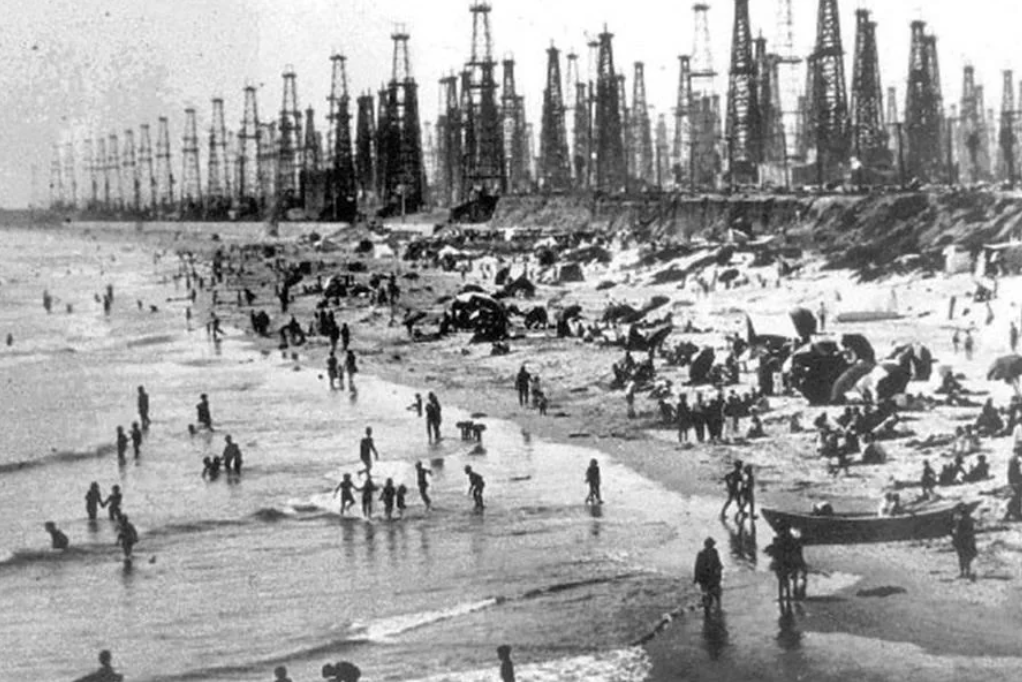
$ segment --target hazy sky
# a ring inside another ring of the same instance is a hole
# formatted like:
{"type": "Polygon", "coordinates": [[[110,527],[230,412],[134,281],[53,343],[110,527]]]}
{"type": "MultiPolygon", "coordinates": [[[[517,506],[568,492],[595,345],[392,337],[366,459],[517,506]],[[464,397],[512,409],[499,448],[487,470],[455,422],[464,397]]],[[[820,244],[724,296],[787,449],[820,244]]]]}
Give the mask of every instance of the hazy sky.
{"type": "MultiPolygon", "coordinates": [[[[400,22],[411,35],[412,70],[419,83],[423,120],[435,119],[439,77],[464,63],[471,45],[470,0],[23,0],[7,3],[0,25],[0,141],[0,206],[23,206],[31,199],[31,166],[38,166],[39,195],[46,196],[52,141],[82,140],[97,133],[108,135],[149,121],[154,129],[158,115],[169,115],[175,158],[186,104],[198,107],[201,136],[205,136],[211,96],[225,97],[228,128],[239,127],[244,84],[260,85],[260,116],[274,115],[280,108],[282,69],[289,63],[297,70],[300,106],[315,106],[321,128],[329,94],[330,55],[337,50],[347,55],[351,94],[376,88],[390,76],[392,27],[400,22]]],[[[492,0],[491,20],[495,58],[514,53],[520,93],[525,94],[530,118],[538,127],[547,49],[552,41],[566,52],[573,48],[584,54],[585,37],[599,32],[605,22],[615,35],[615,63],[631,78],[633,61],[645,61],[649,103],[664,113],[673,106],[677,82],[677,55],[691,51],[693,32],[691,2],[651,0],[492,0]]],[[[842,28],[850,81],[855,9],[861,6],[874,10],[885,86],[896,85],[902,100],[909,48],[909,21],[923,19],[937,36],[945,99],[954,102],[960,93],[962,65],[973,63],[987,91],[987,106],[1000,107],[1002,68],[1016,68],[1022,81],[1022,53],[1017,49],[1021,10],[1011,0],[874,0],[870,2],[840,0],[842,28]]],[[[709,0],[715,67],[723,75],[728,70],[733,1],[709,0]]],[[[798,51],[808,53],[814,40],[817,0],[793,0],[798,51]]],[[[754,33],[775,38],[778,0],[750,0],[754,33]]],[[[717,88],[726,89],[726,77],[720,77],[717,88]]]]}

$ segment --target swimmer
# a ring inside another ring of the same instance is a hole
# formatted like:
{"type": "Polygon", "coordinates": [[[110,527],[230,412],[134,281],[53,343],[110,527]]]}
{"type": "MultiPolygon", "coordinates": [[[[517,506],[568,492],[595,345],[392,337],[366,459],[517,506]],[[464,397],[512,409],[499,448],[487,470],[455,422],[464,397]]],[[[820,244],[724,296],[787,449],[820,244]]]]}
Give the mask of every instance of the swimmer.
{"type": "Polygon", "coordinates": [[[379,460],[378,452],[375,447],[374,441],[372,437],[372,427],[366,427],[365,435],[360,442],[360,456],[361,460],[365,466],[365,470],[367,474],[371,470],[373,458],[375,455],[375,461],[379,460]]]}
{"type": "Polygon", "coordinates": [[[424,467],[421,461],[417,461],[415,465],[418,489],[421,497],[428,512],[431,508],[431,500],[427,492],[429,485],[427,477],[432,475],[432,471],[424,467]]]}
{"type": "Polygon", "coordinates": [[[397,491],[392,478],[387,478],[382,489],[382,493],[379,499],[383,502],[386,520],[391,520],[393,516],[394,506],[397,491]]]}
{"type": "Polygon", "coordinates": [[[287,668],[284,666],[278,666],[274,671],[275,679],[274,677],[274,682],[293,682],[289,676],[288,678],[287,668]]]}
{"type": "Polygon", "coordinates": [[[423,415],[423,401],[420,393],[416,393],[414,401],[406,408],[408,411],[412,411],[416,412],[417,416],[421,418],[423,415]]]}
{"type": "Polygon", "coordinates": [[[507,645],[502,645],[497,648],[497,654],[501,664],[501,682],[515,682],[515,678],[514,665],[511,659],[511,647],[507,645]]]}
{"type": "Polygon", "coordinates": [[[200,401],[196,406],[197,420],[198,424],[208,429],[212,430],[212,422],[207,393],[200,394],[200,401]]]}
{"type": "Polygon", "coordinates": [[[126,453],[129,441],[127,435],[126,435],[122,426],[117,426],[116,431],[116,447],[118,459],[121,463],[126,462],[126,453]]]}
{"type": "MultiPolygon", "coordinates": [[[[327,372],[329,380],[329,386],[332,391],[335,387],[335,383],[338,377],[338,361],[335,354],[332,350],[327,358],[327,372]]],[[[343,390],[343,376],[341,379],[342,383],[341,387],[343,390]]]]}
{"type": "Polygon", "coordinates": [[[149,416],[149,396],[143,386],[138,386],[138,390],[137,407],[140,419],[142,430],[148,430],[151,422],[149,416]]]}
{"type": "Polygon", "coordinates": [[[135,459],[138,459],[140,455],[140,451],[142,440],[142,434],[138,422],[133,422],[131,430],[131,440],[135,459]]]}
{"type": "Polygon", "coordinates": [[[87,514],[90,521],[95,521],[97,517],[99,507],[103,505],[102,496],[100,489],[97,482],[92,482],[85,497],[87,514]]]}
{"type": "Polygon", "coordinates": [[[96,671],[76,680],[76,682],[123,682],[123,675],[116,673],[112,666],[110,650],[102,650],[99,654],[99,658],[100,668],[96,671]]]}
{"type": "Polygon", "coordinates": [[[112,486],[111,493],[106,500],[101,504],[108,509],[108,515],[111,520],[119,520],[122,515],[121,508],[123,497],[119,485],[112,486]]]}
{"type": "Polygon", "coordinates": [[[124,553],[125,559],[130,559],[132,555],[132,550],[134,546],[138,541],[138,534],[133,524],[131,524],[127,515],[122,515],[116,543],[122,547],[124,553]]]}
{"type": "Polygon", "coordinates": [[[364,518],[371,519],[372,515],[372,510],[373,496],[378,487],[374,484],[370,475],[366,471],[366,478],[365,482],[361,488],[354,488],[362,493],[362,511],[364,518]]]}
{"type": "Polygon", "coordinates": [[[240,474],[242,463],[242,454],[238,445],[234,443],[231,435],[226,435],[225,440],[226,444],[223,453],[223,463],[225,468],[228,473],[240,474]]]}
{"type": "Polygon", "coordinates": [[[68,536],[61,531],[60,531],[52,521],[49,521],[44,524],[44,527],[51,537],[51,547],[56,550],[64,550],[68,548],[69,544],[68,536]]]}
{"type": "Polygon", "coordinates": [[[397,486],[396,497],[396,505],[399,517],[399,518],[403,518],[406,508],[406,502],[407,488],[404,484],[397,486]]]}
{"type": "Polygon", "coordinates": [[[469,479],[469,484],[468,495],[472,496],[476,510],[481,510],[484,508],[483,495],[485,484],[483,477],[472,470],[471,466],[466,465],[464,470],[469,479]]]}
{"type": "Polygon", "coordinates": [[[202,474],[203,479],[215,480],[220,475],[221,461],[219,457],[209,458],[211,457],[204,457],[203,462],[204,467],[202,474]]]}
{"type": "Polygon", "coordinates": [[[340,492],[341,505],[340,513],[343,517],[346,513],[347,509],[355,505],[355,500],[352,491],[357,489],[351,479],[351,474],[344,473],[342,480],[334,490],[334,495],[340,492]]]}

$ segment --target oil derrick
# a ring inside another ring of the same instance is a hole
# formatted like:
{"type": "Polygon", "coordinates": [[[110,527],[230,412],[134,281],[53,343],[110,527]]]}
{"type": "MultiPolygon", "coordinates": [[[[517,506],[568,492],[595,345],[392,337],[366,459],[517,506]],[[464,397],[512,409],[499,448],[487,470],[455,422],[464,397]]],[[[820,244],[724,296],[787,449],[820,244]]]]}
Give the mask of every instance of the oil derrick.
{"type": "Polygon", "coordinates": [[[303,142],[300,154],[302,170],[307,173],[320,170],[322,163],[322,150],[321,137],[315,126],[315,112],[313,107],[306,107],[303,131],[303,142]]]}
{"type": "Polygon", "coordinates": [[[524,99],[517,94],[515,78],[515,63],[513,59],[507,58],[502,61],[503,77],[501,100],[502,107],[501,116],[504,169],[504,175],[507,191],[511,193],[526,193],[530,189],[529,166],[524,115],[524,99]]]}
{"type": "Polygon", "coordinates": [[[655,155],[655,169],[654,182],[658,188],[662,188],[671,176],[671,148],[669,140],[668,130],[665,113],[658,115],[654,138],[655,155]]]}
{"type": "Polygon", "coordinates": [[[941,97],[939,83],[932,80],[938,72],[937,65],[931,61],[935,58],[935,41],[931,42],[925,32],[925,22],[913,21],[911,27],[911,41],[910,64],[905,112],[905,165],[908,176],[923,182],[935,182],[940,178],[943,162],[941,97]]]}
{"type": "Polygon", "coordinates": [[[277,203],[283,211],[298,205],[299,177],[302,168],[300,148],[302,142],[301,133],[301,113],[298,109],[297,101],[296,76],[290,65],[283,74],[283,92],[278,131],[279,139],[278,144],[277,167],[275,188],[277,203]]]}
{"type": "Polygon", "coordinates": [[[263,205],[272,204],[277,196],[277,185],[279,154],[279,138],[276,121],[259,124],[259,176],[261,181],[259,194],[263,205]]]}
{"type": "Polygon", "coordinates": [[[457,203],[461,195],[462,165],[462,123],[458,97],[458,77],[452,74],[439,80],[441,90],[440,115],[437,122],[438,154],[437,181],[436,195],[440,205],[449,206],[457,203]]]}
{"type": "Polygon", "coordinates": [[[573,83],[569,77],[569,87],[574,89],[574,99],[572,149],[572,167],[575,180],[575,186],[579,188],[586,188],[590,187],[591,148],[592,133],[591,126],[591,103],[588,84],[581,79],[578,69],[578,55],[569,55],[569,68],[574,61],[574,67],[568,69],[575,72],[575,79],[573,83]]]}
{"type": "Polygon", "coordinates": [[[470,6],[473,20],[473,31],[471,57],[466,66],[470,75],[468,89],[471,113],[472,136],[466,135],[466,140],[471,139],[471,144],[466,143],[464,151],[466,155],[466,192],[493,195],[498,194],[506,189],[500,116],[496,100],[495,63],[492,57],[492,44],[489,17],[491,6],[488,2],[478,0],[470,6]]]}
{"type": "Polygon", "coordinates": [[[761,180],[784,183],[785,179],[777,176],[777,170],[786,163],[787,148],[780,92],[780,74],[781,56],[767,51],[767,40],[761,36],[755,42],[755,53],[757,96],[760,112],[760,133],[762,162],[766,167],[760,169],[761,180]]]}
{"type": "Polygon", "coordinates": [[[844,68],[844,54],[841,37],[837,0],[820,0],[819,6],[816,45],[810,62],[812,66],[812,97],[807,101],[811,111],[812,135],[810,142],[816,149],[816,182],[822,184],[838,179],[843,175],[842,169],[849,159],[850,153],[849,121],[844,68]]]}
{"type": "Polygon", "coordinates": [[[154,203],[157,208],[157,213],[161,215],[173,210],[174,196],[174,181],[171,162],[171,150],[168,119],[164,117],[159,117],[158,122],[156,153],[156,163],[155,194],[154,203]]]}
{"type": "Polygon", "coordinates": [[[901,124],[897,104],[897,89],[894,87],[888,87],[887,91],[886,118],[885,122],[887,127],[888,135],[888,148],[892,158],[896,160],[900,158],[901,148],[901,124]]]}
{"type": "Polygon", "coordinates": [[[597,64],[596,100],[595,113],[595,144],[596,148],[595,189],[604,193],[617,193],[625,190],[628,178],[623,133],[627,129],[623,124],[621,94],[624,86],[615,73],[612,44],[612,34],[605,29],[599,36],[599,48],[597,64]]]}
{"type": "Polygon", "coordinates": [[[673,180],[676,185],[681,186],[689,180],[691,172],[692,128],[691,110],[692,102],[691,57],[682,54],[679,58],[679,78],[676,105],[674,111],[674,136],[670,162],[673,180]]]}
{"type": "Polygon", "coordinates": [[[376,178],[376,131],[375,100],[371,93],[357,97],[357,113],[355,151],[355,163],[356,185],[358,196],[364,199],[375,196],[377,183],[376,178]]]}
{"type": "Polygon", "coordinates": [[[774,43],[774,52],[777,56],[777,82],[773,92],[777,104],[775,108],[781,118],[786,146],[785,153],[787,157],[797,159],[799,154],[798,131],[800,124],[799,112],[801,77],[799,66],[803,60],[795,51],[794,40],[794,16],[792,8],[792,0],[778,0],[777,25],[777,33],[774,43]]]}
{"type": "Polygon", "coordinates": [[[411,75],[408,47],[409,35],[400,28],[391,35],[394,44],[393,75],[385,94],[386,104],[379,128],[382,183],[381,199],[391,213],[416,212],[422,206],[425,192],[420,125],[418,109],[417,85],[411,75]]]}
{"type": "Polygon", "coordinates": [[[74,209],[78,207],[77,173],[75,153],[75,147],[73,141],[69,141],[64,145],[63,169],[65,189],[66,196],[65,199],[69,208],[74,209]]]}
{"type": "Polygon", "coordinates": [[[111,181],[107,156],[107,145],[106,138],[100,135],[97,141],[95,161],[99,199],[98,203],[101,209],[108,212],[112,209],[111,198],[111,181]]]}
{"type": "Polygon", "coordinates": [[[59,143],[52,144],[52,152],[50,169],[49,190],[50,194],[49,199],[49,205],[51,209],[58,210],[62,209],[66,203],[66,196],[64,187],[63,166],[61,147],[59,143]]]}
{"type": "Polygon", "coordinates": [[[762,119],[757,94],[756,71],[748,9],[749,0],[735,0],[735,14],[729,76],[728,109],[725,135],[728,153],[728,175],[732,184],[752,184],[758,181],[758,167],[762,159],[762,119]]]}
{"type": "Polygon", "coordinates": [[[634,159],[631,151],[636,147],[632,137],[633,130],[632,126],[631,111],[628,105],[626,80],[624,74],[618,73],[616,76],[619,108],[620,116],[626,185],[624,191],[629,191],[635,183],[636,178],[634,159]]]}
{"type": "Polygon", "coordinates": [[[257,213],[263,198],[261,178],[261,131],[258,113],[257,92],[254,86],[249,85],[244,88],[244,111],[240,130],[237,137],[238,143],[237,166],[237,194],[240,213],[249,215],[257,213]]]}
{"type": "Polygon", "coordinates": [[[127,129],[124,133],[124,147],[122,171],[123,182],[126,186],[124,190],[124,201],[128,209],[136,214],[142,209],[140,179],[138,173],[136,150],[133,130],[127,129]]]}
{"type": "Polygon", "coordinates": [[[872,21],[868,10],[861,9],[856,11],[857,26],[851,97],[851,122],[852,152],[859,165],[857,182],[873,184],[876,177],[874,172],[891,168],[891,156],[888,145],[888,133],[884,124],[883,95],[876,38],[876,22],[872,21]]]}
{"type": "Polygon", "coordinates": [[[338,54],[331,56],[332,69],[329,123],[329,136],[330,147],[328,154],[331,161],[327,186],[327,213],[332,220],[352,221],[356,216],[358,191],[355,172],[355,163],[352,146],[350,104],[346,68],[346,56],[338,54]]]}
{"type": "Polygon", "coordinates": [[[633,145],[632,152],[634,175],[642,187],[648,187],[656,184],[656,173],[654,165],[654,152],[651,123],[646,95],[644,68],[644,62],[634,62],[634,73],[631,124],[633,145]]]}
{"type": "Polygon", "coordinates": [[[224,215],[230,206],[230,169],[227,156],[227,145],[223,98],[212,98],[212,116],[209,135],[209,145],[207,191],[205,197],[205,208],[207,215],[224,215]]]}
{"type": "Polygon", "coordinates": [[[149,124],[140,124],[140,131],[138,161],[141,202],[142,210],[149,215],[153,215],[156,206],[155,199],[156,195],[155,186],[156,177],[155,172],[153,151],[150,128],[149,124]]]}
{"type": "Polygon", "coordinates": [[[1008,181],[1014,184],[1017,145],[1014,82],[1012,70],[1004,70],[1003,75],[1003,84],[1001,114],[998,138],[998,177],[1008,181]]]}
{"type": "Polygon", "coordinates": [[[956,142],[958,149],[961,176],[970,183],[974,183],[989,179],[989,136],[985,121],[985,112],[982,89],[975,84],[975,68],[968,64],[963,71],[963,83],[960,108],[960,127],[956,142]]]}
{"type": "Polygon", "coordinates": [[[114,211],[119,211],[123,209],[125,204],[124,197],[123,179],[121,169],[121,159],[119,151],[119,139],[117,133],[109,134],[107,145],[107,161],[108,173],[110,181],[110,209],[114,211]]]}
{"type": "Polygon", "coordinates": [[[86,171],[88,178],[89,192],[88,197],[85,201],[85,207],[89,210],[95,210],[98,205],[99,199],[99,190],[101,183],[99,176],[99,166],[92,138],[87,138],[84,143],[85,165],[86,171]]]}
{"type": "Polygon", "coordinates": [[[388,123],[388,89],[385,87],[379,91],[377,98],[376,129],[375,145],[376,153],[376,195],[381,201],[386,198],[387,155],[388,151],[386,136],[390,134],[388,123]]]}
{"type": "Polygon", "coordinates": [[[199,146],[197,129],[196,110],[190,107],[185,110],[186,117],[182,151],[182,169],[181,212],[187,216],[197,216],[201,214],[202,208],[202,199],[199,146]]]}
{"type": "Polygon", "coordinates": [[[305,111],[304,125],[301,129],[303,137],[298,156],[299,168],[299,186],[300,204],[308,217],[318,217],[324,209],[324,178],[320,172],[321,162],[321,138],[315,126],[315,113],[313,107],[308,107],[305,111]]]}
{"type": "Polygon", "coordinates": [[[561,192],[569,190],[571,185],[571,169],[568,146],[563,93],[559,57],[560,51],[552,45],[548,50],[546,87],[544,93],[541,128],[539,182],[543,190],[553,192],[561,192]]]}
{"type": "Polygon", "coordinates": [[[691,148],[690,181],[694,186],[715,187],[720,169],[720,155],[718,147],[719,111],[719,101],[715,103],[715,85],[716,73],[713,66],[707,4],[701,3],[693,5],[695,27],[691,66],[690,92],[691,148]]]}

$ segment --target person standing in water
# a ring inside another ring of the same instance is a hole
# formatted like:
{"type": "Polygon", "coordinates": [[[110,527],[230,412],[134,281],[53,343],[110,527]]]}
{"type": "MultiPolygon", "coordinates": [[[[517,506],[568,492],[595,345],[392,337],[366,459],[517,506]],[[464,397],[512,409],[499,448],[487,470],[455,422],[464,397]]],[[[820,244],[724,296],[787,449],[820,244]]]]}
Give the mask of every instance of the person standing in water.
{"type": "Polygon", "coordinates": [[[49,521],[44,524],[44,529],[48,532],[51,538],[51,547],[56,550],[66,550],[69,546],[69,541],[67,536],[57,528],[54,522],[49,521]]]}
{"type": "Polygon", "coordinates": [[[585,478],[589,491],[585,501],[586,504],[602,504],[601,491],[600,492],[601,482],[601,474],[599,465],[596,459],[592,459],[586,471],[585,478]]]}
{"type": "Polygon", "coordinates": [[[511,659],[511,647],[508,645],[502,645],[497,648],[498,658],[501,664],[501,682],[515,682],[516,679],[513,661],[511,659]]]}
{"type": "Polygon", "coordinates": [[[350,340],[350,331],[347,323],[346,322],[342,324],[340,331],[340,337],[343,351],[347,352],[349,348],[350,340]]]}
{"type": "Polygon", "coordinates": [[[342,480],[334,490],[334,496],[340,491],[340,515],[345,517],[347,509],[355,505],[355,500],[352,491],[357,489],[351,479],[351,474],[344,473],[342,480]]]}
{"type": "Polygon", "coordinates": [[[110,494],[102,504],[108,509],[108,514],[110,519],[116,521],[120,519],[122,515],[121,506],[123,501],[123,497],[119,485],[113,485],[110,494]]]}
{"type": "Polygon", "coordinates": [[[392,520],[396,496],[397,492],[392,478],[387,478],[384,485],[379,499],[383,502],[386,520],[392,520]]]}
{"type": "Polygon", "coordinates": [[[724,480],[728,496],[728,498],[721,510],[720,517],[724,518],[725,514],[733,501],[741,512],[742,505],[742,499],[741,494],[743,479],[743,464],[740,459],[734,462],[732,471],[725,475],[724,480]]]}
{"type": "Polygon", "coordinates": [[[87,515],[90,521],[96,521],[98,513],[98,508],[103,505],[102,494],[97,482],[92,482],[86,494],[85,498],[87,515]]]}
{"type": "Polygon", "coordinates": [[[956,508],[954,524],[952,534],[952,545],[956,552],[958,557],[960,573],[958,578],[965,578],[976,579],[971,566],[978,553],[976,543],[975,522],[971,515],[971,511],[967,504],[959,503],[956,508]]]}
{"type": "Polygon", "coordinates": [[[110,650],[102,650],[99,654],[99,658],[100,668],[96,671],[74,681],[75,682],[123,682],[123,675],[116,673],[113,668],[111,660],[112,656],[110,650]]]}
{"type": "Polygon", "coordinates": [[[117,426],[116,431],[116,450],[118,459],[120,463],[124,463],[126,460],[126,454],[129,441],[128,436],[126,435],[122,426],[117,426]]]}
{"type": "Polygon", "coordinates": [[[368,474],[371,469],[374,455],[377,462],[379,458],[378,452],[375,447],[374,441],[372,437],[372,427],[366,427],[365,435],[360,442],[360,457],[365,467],[365,472],[368,474]]]}
{"type": "MultiPolygon", "coordinates": [[[[339,365],[338,360],[334,351],[331,351],[327,360],[327,371],[329,382],[329,386],[332,391],[335,387],[335,382],[337,381],[339,372],[339,365]]],[[[341,383],[340,388],[344,389],[343,380],[343,376],[341,376],[341,383]]]]}
{"type": "Polygon", "coordinates": [[[473,498],[475,511],[484,509],[483,492],[485,485],[483,477],[472,470],[471,466],[466,465],[464,470],[469,479],[469,483],[468,494],[473,498]]]}
{"type": "Polygon", "coordinates": [[[149,415],[149,394],[145,391],[144,386],[139,385],[138,389],[137,406],[141,424],[142,430],[148,430],[151,423],[149,415]]]}
{"type": "Polygon", "coordinates": [[[374,494],[378,489],[372,480],[371,476],[367,470],[364,482],[362,488],[355,488],[362,493],[362,499],[361,503],[363,516],[367,519],[371,519],[374,494]]]}
{"type": "Polygon", "coordinates": [[[228,473],[240,474],[242,465],[242,454],[239,446],[235,443],[230,435],[226,435],[225,440],[226,444],[222,456],[225,469],[228,473]]]}
{"type": "Polygon", "coordinates": [[[715,546],[715,539],[707,538],[704,542],[704,549],[698,553],[694,570],[694,583],[698,584],[702,590],[704,610],[708,613],[712,605],[719,610],[721,606],[722,586],[722,575],[723,567],[715,546]]]}
{"type": "Polygon", "coordinates": [[[429,483],[427,477],[432,475],[432,471],[424,467],[422,461],[417,461],[415,465],[417,484],[420,496],[426,507],[428,512],[431,508],[431,500],[428,494],[429,483]]]}
{"type": "Polygon", "coordinates": [[[135,460],[139,459],[143,436],[140,428],[138,422],[132,422],[131,434],[130,435],[135,460]]]}
{"type": "Polygon", "coordinates": [[[122,547],[125,559],[131,559],[133,548],[138,541],[138,535],[137,531],[127,515],[122,515],[116,543],[122,547]]]}
{"type": "Polygon", "coordinates": [[[200,401],[196,406],[197,421],[199,425],[207,429],[212,430],[212,421],[209,403],[207,394],[204,393],[200,395],[200,401]]]}
{"type": "Polygon", "coordinates": [[[406,502],[407,488],[404,484],[397,486],[396,495],[396,506],[399,518],[403,518],[406,508],[406,502]]]}
{"type": "Polygon", "coordinates": [[[346,353],[345,362],[345,370],[348,376],[349,389],[354,391],[354,374],[358,372],[355,353],[349,349],[346,353]]]}

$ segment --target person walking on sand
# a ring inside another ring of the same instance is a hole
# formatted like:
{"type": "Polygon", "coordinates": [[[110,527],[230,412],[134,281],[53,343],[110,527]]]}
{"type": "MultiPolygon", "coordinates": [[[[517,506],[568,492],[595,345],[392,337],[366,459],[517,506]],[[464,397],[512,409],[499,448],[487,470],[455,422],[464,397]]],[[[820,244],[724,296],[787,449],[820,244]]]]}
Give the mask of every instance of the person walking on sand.
{"type": "Polygon", "coordinates": [[[1016,451],[1009,460],[1007,472],[1007,480],[1008,484],[1011,489],[1011,497],[1008,503],[1005,515],[1003,521],[1018,521],[1022,520],[1022,455],[1016,451]]]}
{"type": "Polygon", "coordinates": [[[100,667],[97,671],[76,679],[74,682],[123,682],[123,675],[116,673],[112,666],[112,658],[110,650],[102,650],[99,654],[99,659],[100,667]]]}
{"type": "Polygon", "coordinates": [[[434,392],[428,392],[425,409],[427,433],[429,443],[441,441],[440,431],[440,427],[442,420],[442,413],[441,406],[437,397],[434,392]]]}
{"type": "Polygon", "coordinates": [[[405,409],[415,412],[417,417],[422,418],[424,410],[421,394],[416,393],[413,402],[405,409]]]}
{"type": "Polygon", "coordinates": [[[955,329],[951,339],[953,347],[954,353],[958,354],[961,341],[959,330],[955,329]]]}
{"type": "Polygon", "coordinates": [[[47,521],[44,525],[45,530],[49,533],[51,540],[51,548],[57,550],[66,550],[69,546],[69,541],[67,536],[56,527],[55,523],[51,521],[47,521]]]}
{"type": "Polygon", "coordinates": [[[377,461],[379,460],[378,452],[375,447],[374,441],[372,435],[372,428],[366,426],[365,435],[360,442],[360,458],[364,465],[367,474],[371,470],[373,458],[377,461]]]}
{"type": "Polygon", "coordinates": [[[827,310],[824,300],[819,303],[818,316],[820,324],[820,333],[824,332],[826,328],[827,310]]]}
{"type": "Polygon", "coordinates": [[[1009,334],[1009,345],[1012,353],[1016,353],[1017,351],[1019,340],[1019,329],[1015,321],[1013,320],[1010,325],[1009,334]]]}
{"type": "Polygon", "coordinates": [[[974,341],[971,333],[971,329],[967,329],[964,341],[964,348],[966,359],[971,361],[972,359],[974,347],[974,341]]]}
{"type": "Polygon", "coordinates": [[[515,383],[518,394],[519,404],[522,407],[527,407],[529,404],[529,399],[530,375],[523,362],[516,377],[515,383]]]}
{"type": "Polygon", "coordinates": [[[755,480],[753,468],[751,464],[744,465],[744,475],[742,479],[739,493],[740,497],[738,512],[738,519],[743,520],[747,517],[755,520],[757,517],[755,513],[755,480]]]}
{"type": "Polygon", "coordinates": [[[692,420],[691,409],[688,404],[687,399],[687,394],[682,393],[679,397],[675,412],[675,418],[678,431],[678,438],[680,444],[688,444],[688,433],[692,426],[692,420]]]}
{"type": "Polygon", "coordinates": [[[347,322],[342,324],[340,331],[340,337],[342,350],[346,352],[349,350],[351,335],[347,322]]]}
{"type": "MultiPolygon", "coordinates": [[[[339,371],[339,365],[338,360],[333,350],[329,354],[327,361],[327,371],[329,382],[329,388],[333,391],[335,388],[335,384],[338,378],[339,371]]],[[[342,375],[340,388],[343,389],[343,377],[342,375]]]]}
{"type": "Polygon", "coordinates": [[[975,579],[971,566],[978,553],[976,545],[975,528],[975,523],[971,515],[970,508],[964,503],[959,503],[956,509],[956,517],[952,534],[952,544],[958,556],[960,573],[958,578],[966,578],[975,579]]]}
{"type": "Polygon", "coordinates": [[[585,501],[587,505],[591,504],[596,505],[602,504],[601,491],[601,473],[599,465],[596,459],[591,459],[585,475],[585,481],[588,486],[588,494],[585,501]]]}
{"type": "Polygon", "coordinates": [[[415,466],[418,490],[421,498],[426,507],[427,511],[431,510],[431,500],[428,494],[429,483],[427,477],[432,475],[432,471],[424,467],[422,461],[417,461],[415,466]]]}
{"type": "Polygon", "coordinates": [[[349,349],[346,353],[345,362],[345,370],[348,376],[348,381],[350,390],[354,391],[355,386],[354,383],[354,374],[358,372],[355,353],[349,349]]]}
{"type": "Polygon", "coordinates": [[[483,477],[479,474],[473,471],[471,466],[466,465],[464,470],[469,479],[469,483],[468,494],[473,498],[475,510],[480,511],[484,508],[483,492],[485,485],[483,477]]]}
{"type": "Polygon", "coordinates": [[[98,507],[103,506],[102,495],[99,486],[97,482],[92,482],[86,494],[85,498],[87,515],[90,521],[96,521],[98,513],[98,507]]]}
{"type": "Polygon", "coordinates": [[[149,415],[150,406],[149,395],[145,390],[144,386],[139,385],[138,388],[137,407],[140,419],[142,430],[148,430],[151,423],[149,415]]]}
{"type": "Polygon", "coordinates": [[[694,584],[699,584],[702,594],[702,601],[705,613],[708,614],[713,606],[719,611],[721,607],[722,597],[722,577],[723,567],[713,538],[706,538],[704,542],[704,549],[697,554],[694,570],[694,584]]]}
{"type": "Polygon", "coordinates": [[[135,460],[137,460],[140,456],[140,452],[143,436],[138,422],[132,422],[131,432],[130,436],[135,460]]]}
{"type": "Polygon", "coordinates": [[[355,505],[355,500],[352,491],[357,489],[351,479],[351,473],[345,473],[341,481],[334,491],[334,496],[340,491],[340,515],[345,517],[347,509],[355,505]]]}
{"type": "Polygon", "coordinates": [[[725,475],[723,479],[728,497],[720,513],[720,517],[724,518],[732,502],[734,502],[738,508],[740,514],[742,506],[741,494],[743,478],[743,463],[740,459],[734,462],[732,471],[725,475]]]}
{"type": "Polygon", "coordinates": [[[511,659],[511,647],[508,645],[502,645],[497,648],[498,658],[501,664],[501,682],[515,682],[516,678],[515,676],[514,665],[511,659]]]}
{"type": "Polygon", "coordinates": [[[116,426],[116,450],[118,459],[120,463],[126,462],[126,455],[129,439],[122,426],[116,426]]]}

